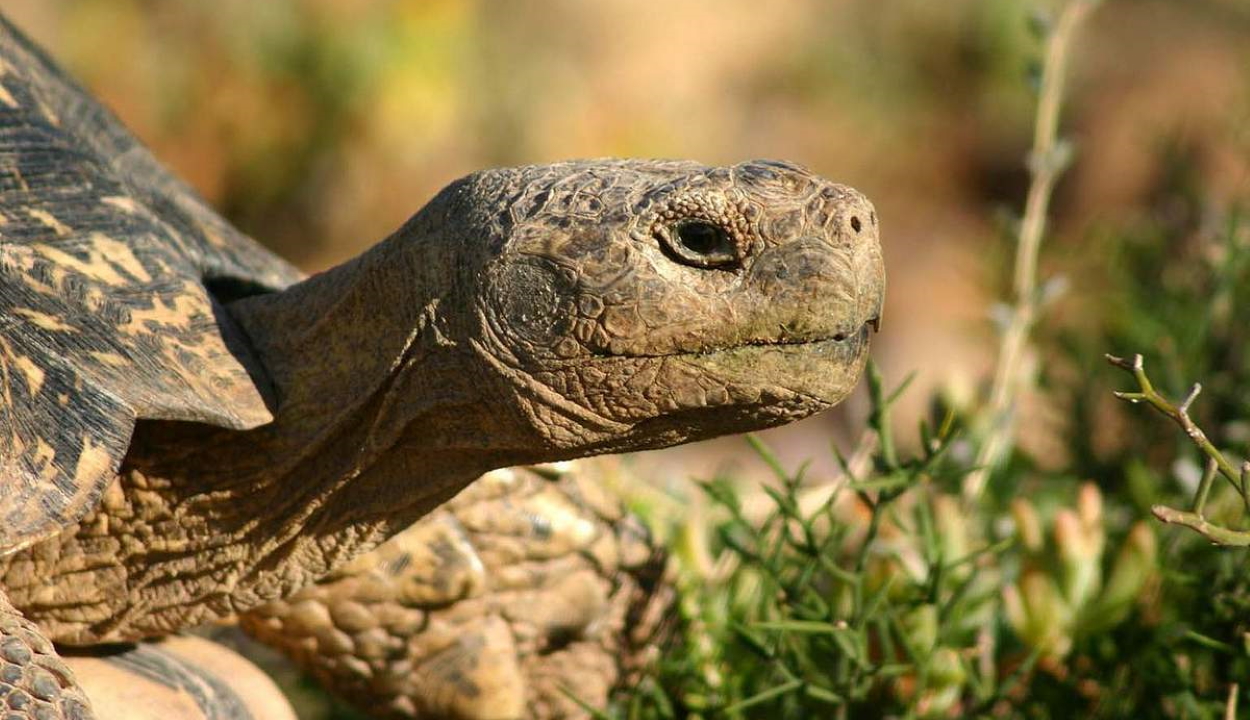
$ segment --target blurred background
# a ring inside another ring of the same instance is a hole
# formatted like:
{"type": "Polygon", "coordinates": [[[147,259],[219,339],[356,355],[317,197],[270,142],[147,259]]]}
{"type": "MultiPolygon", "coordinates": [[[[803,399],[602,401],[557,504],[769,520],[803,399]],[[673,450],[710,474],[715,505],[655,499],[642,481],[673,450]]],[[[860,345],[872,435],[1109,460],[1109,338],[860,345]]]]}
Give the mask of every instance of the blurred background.
{"type": "MultiPolygon", "coordinates": [[[[754,0],[579,1],[575,0],[292,0],[188,2],[157,0],[4,0],[0,6],[121,117],[162,158],[241,228],[310,272],[341,262],[385,236],[447,182],[481,167],[599,156],[682,157],[722,164],[760,156],[791,159],[864,191],[879,206],[889,274],[888,305],[874,355],[894,380],[914,370],[920,387],[898,417],[910,427],[933,388],[958,405],[980,390],[993,359],[992,303],[1002,296],[1011,254],[1010,228],[1025,193],[1038,42],[1030,32],[1030,14],[1047,5],[999,0],[793,0],[764,7],[754,0]]],[[[1098,278],[1099,228],[1169,211],[1158,190],[1182,172],[1203,178],[1203,203],[1222,204],[1250,189],[1250,4],[1244,0],[1116,0],[1099,13],[1080,41],[1064,123],[1077,148],[1076,164],[1058,188],[1052,237],[1044,252],[1044,274],[1066,273],[1070,291],[1048,320],[1078,325],[1098,278]]],[[[847,442],[862,423],[862,398],[831,414],[769,436],[787,463],[811,458],[816,474],[832,472],[828,441],[847,442]]],[[[748,478],[761,468],[732,438],[699,448],[652,454],[634,461],[644,474],[708,475],[722,469],[748,478]]]]}
{"type": "MultiPolygon", "coordinates": [[[[892,386],[914,371],[916,384],[895,409],[901,444],[916,441],[915,424],[938,402],[975,416],[996,356],[996,305],[1007,296],[1015,227],[1026,189],[1040,45],[1050,0],[669,0],[645,3],[626,0],[213,0],[0,0],[0,7],[111,108],[164,160],[242,229],[312,273],[343,261],[383,238],[450,180],[483,167],[601,156],[682,157],[717,164],[759,157],[790,159],[863,191],[878,205],[889,278],[887,307],[873,353],[892,386]]],[[[1194,411],[1213,437],[1250,454],[1250,326],[1246,322],[1250,235],[1250,0],[1107,0],[1077,38],[1062,126],[1076,157],[1056,191],[1041,273],[1066,288],[1035,332],[1037,388],[1023,397],[1020,446],[982,510],[954,514],[989,538],[1000,537],[1008,501],[1028,497],[1040,507],[1065,504],[1075,483],[1092,478],[1107,494],[1109,536],[1120,537],[1157,502],[1185,494],[1184,478],[1200,473],[1189,448],[1165,424],[1127,413],[1108,393],[1126,382],[1100,360],[1102,352],[1145,352],[1173,397],[1198,378],[1208,387],[1194,411]]],[[[1040,674],[1029,690],[1042,708],[1057,697],[1079,699],[1060,708],[1086,707],[1090,676],[1136,714],[1168,697],[1181,717],[1207,717],[1176,698],[1199,698],[1216,708],[1227,682],[1244,682],[1245,669],[1216,652],[1204,660],[1183,644],[1186,631],[1227,648],[1250,638],[1250,569],[1200,543],[1169,541],[1162,566],[1193,571],[1163,575],[1140,593],[1141,615],[1111,640],[1104,627],[1083,647],[1079,632],[1070,676],[1040,674]]],[[[648,478],[675,492],[680,516],[702,497],[683,482],[720,473],[749,485],[768,475],[764,463],[738,438],[630,457],[627,475],[648,478]]],[[[830,413],[766,435],[788,469],[811,460],[810,481],[818,483],[836,472],[829,442],[849,448],[864,425],[868,404],[861,393],[830,413]]],[[[1007,552],[1000,564],[1005,583],[1033,571],[1007,552]]],[[[944,642],[966,654],[973,640],[954,631],[944,642]]],[[[1016,646],[1000,621],[1008,668],[1016,646]]],[[[311,696],[298,701],[306,717],[331,717],[314,712],[311,696]]],[[[1027,717],[1072,717],[1067,709],[1027,717]]],[[[723,587],[699,577],[710,595],[723,587]]]]}

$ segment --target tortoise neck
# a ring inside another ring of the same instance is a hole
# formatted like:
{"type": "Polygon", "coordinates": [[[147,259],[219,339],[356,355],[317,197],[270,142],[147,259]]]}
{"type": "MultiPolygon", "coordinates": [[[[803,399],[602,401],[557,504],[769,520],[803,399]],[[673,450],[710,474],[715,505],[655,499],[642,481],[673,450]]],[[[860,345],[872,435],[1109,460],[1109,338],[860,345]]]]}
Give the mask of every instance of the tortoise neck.
{"type": "MultiPolygon", "coordinates": [[[[456,326],[464,320],[447,312],[464,304],[455,294],[457,267],[441,256],[446,244],[414,236],[413,223],[360,258],[273,295],[246,298],[228,306],[229,313],[250,338],[256,362],[272,382],[275,421],[250,431],[236,431],[189,423],[146,421],[138,424],[118,482],[125,506],[147,527],[179,528],[177,545],[131,548],[136,555],[118,560],[146,585],[159,585],[179,602],[157,610],[129,606],[95,629],[78,628],[60,637],[73,642],[126,639],[242,611],[308,584],[413,523],[489,469],[527,461],[522,438],[512,440],[487,396],[492,391],[456,326]],[[188,567],[215,568],[219,583],[184,577],[188,567]],[[499,428],[487,437],[482,427],[499,428]]],[[[122,604],[135,594],[121,588],[114,595],[122,604]]]]}
{"type": "MultiPolygon", "coordinates": [[[[458,331],[455,261],[444,242],[418,217],[380,244],[353,260],[304,281],[280,293],[246,298],[228,306],[230,316],[243,330],[272,390],[275,421],[250,433],[225,433],[244,447],[262,449],[266,465],[249,482],[332,493],[345,484],[369,477],[422,470],[434,476],[381,485],[377,491],[390,496],[388,509],[422,500],[420,486],[443,484],[434,469],[453,464],[445,456],[474,473],[488,469],[485,459],[476,462],[439,431],[449,419],[483,414],[483,399],[458,331]]],[[[253,451],[232,449],[227,455],[235,461],[252,462],[253,451]]]]}

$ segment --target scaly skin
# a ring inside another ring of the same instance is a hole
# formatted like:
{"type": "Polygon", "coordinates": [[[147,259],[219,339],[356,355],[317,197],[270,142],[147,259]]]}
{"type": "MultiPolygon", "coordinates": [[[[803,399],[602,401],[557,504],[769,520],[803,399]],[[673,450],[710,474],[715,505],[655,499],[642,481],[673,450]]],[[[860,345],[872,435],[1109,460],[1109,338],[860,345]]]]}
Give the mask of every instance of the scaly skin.
{"type": "Polygon", "coordinates": [[[264,605],[240,617],[244,630],[281,650],[328,687],[379,718],[435,720],[566,719],[591,717],[569,694],[594,709],[606,706],[609,692],[641,667],[659,639],[660,623],[673,595],[663,580],[664,555],[650,544],[646,531],[590,478],[574,474],[549,482],[529,470],[492,471],[446,505],[379,548],[286,600],[264,605]]]}
{"type": "Polygon", "coordinates": [[[85,694],[79,688],[74,674],[35,625],[21,616],[0,593],[0,718],[22,720],[88,720],[92,717],[85,694]]]}

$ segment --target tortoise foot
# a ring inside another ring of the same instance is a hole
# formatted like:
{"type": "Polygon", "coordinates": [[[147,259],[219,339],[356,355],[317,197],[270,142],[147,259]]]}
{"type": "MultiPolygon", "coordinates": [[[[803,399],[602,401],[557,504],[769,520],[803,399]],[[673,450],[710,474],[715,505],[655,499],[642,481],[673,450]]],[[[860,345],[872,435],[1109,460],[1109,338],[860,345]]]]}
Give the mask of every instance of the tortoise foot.
{"type": "Polygon", "coordinates": [[[78,684],[73,673],[58,654],[50,641],[28,620],[9,603],[4,593],[0,591],[0,717],[4,720],[96,720],[87,698],[78,684]]]}

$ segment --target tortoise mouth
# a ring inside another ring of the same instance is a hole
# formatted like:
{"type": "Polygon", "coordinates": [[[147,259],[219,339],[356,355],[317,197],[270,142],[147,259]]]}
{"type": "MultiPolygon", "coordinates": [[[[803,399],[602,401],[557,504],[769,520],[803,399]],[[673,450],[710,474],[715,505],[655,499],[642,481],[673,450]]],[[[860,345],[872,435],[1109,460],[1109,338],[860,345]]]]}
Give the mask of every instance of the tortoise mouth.
{"type": "Polygon", "coordinates": [[[827,335],[811,337],[792,337],[748,339],[729,345],[714,345],[703,348],[662,352],[612,351],[606,348],[592,349],[592,355],[609,358],[710,358],[720,356],[761,354],[772,351],[797,351],[817,357],[865,345],[869,339],[871,332],[879,331],[880,319],[875,317],[866,321],[850,332],[837,332],[827,335]]]}
{"type": "Polygon", "coordinates": [[[706,358],[737,356],[744,358],[771,355],[791,356],[809,358],[815,360],[825,358],[833,360],[856,354],[869,343],[871,332],[869,323],[865,323],[852,333],[838,333],[827,337],[809,338],[787,338],[775,340],[746,341],[733,346],[712,348],[690,352],[674,353],[669,357],[706,358]]]}
{"type": "Polygon", "coordinates": [[[832,337],[764,342],[701,351],[632,356],[599,354],[605,363],[620,363],[635,377],[646,378],[636,391],[640,397],[656,384],[665,385],[656,372],[686,381],[661,389],[659,403],[649,394],[636,404],[595,405],[592,411],[626,425],[623,434],[594,449],[596,453],[637,449],[637,438],[645,438],[649,448],[707,439],[720,435],[766,429],[807,417],[840,403],[858,383],[867,361],[872,324],[866,322],[854,333],[837,340],[832,337]],[[624,406],[625,414],[614,414],[624,406]]]}
{"type": "Polygon", "coordinates": [[[811,412],[826,408],[841,401],[854,387],[866,363],[870,344],[871,324],[866,322],[853,333],[819,339],[739,345],[735,347],[675,356],[680,361],[698,368],[709,376],[717,378],[728,387],[749,388],[769,396],[782,397],[790,395],[801,398],[811,412]]]}

